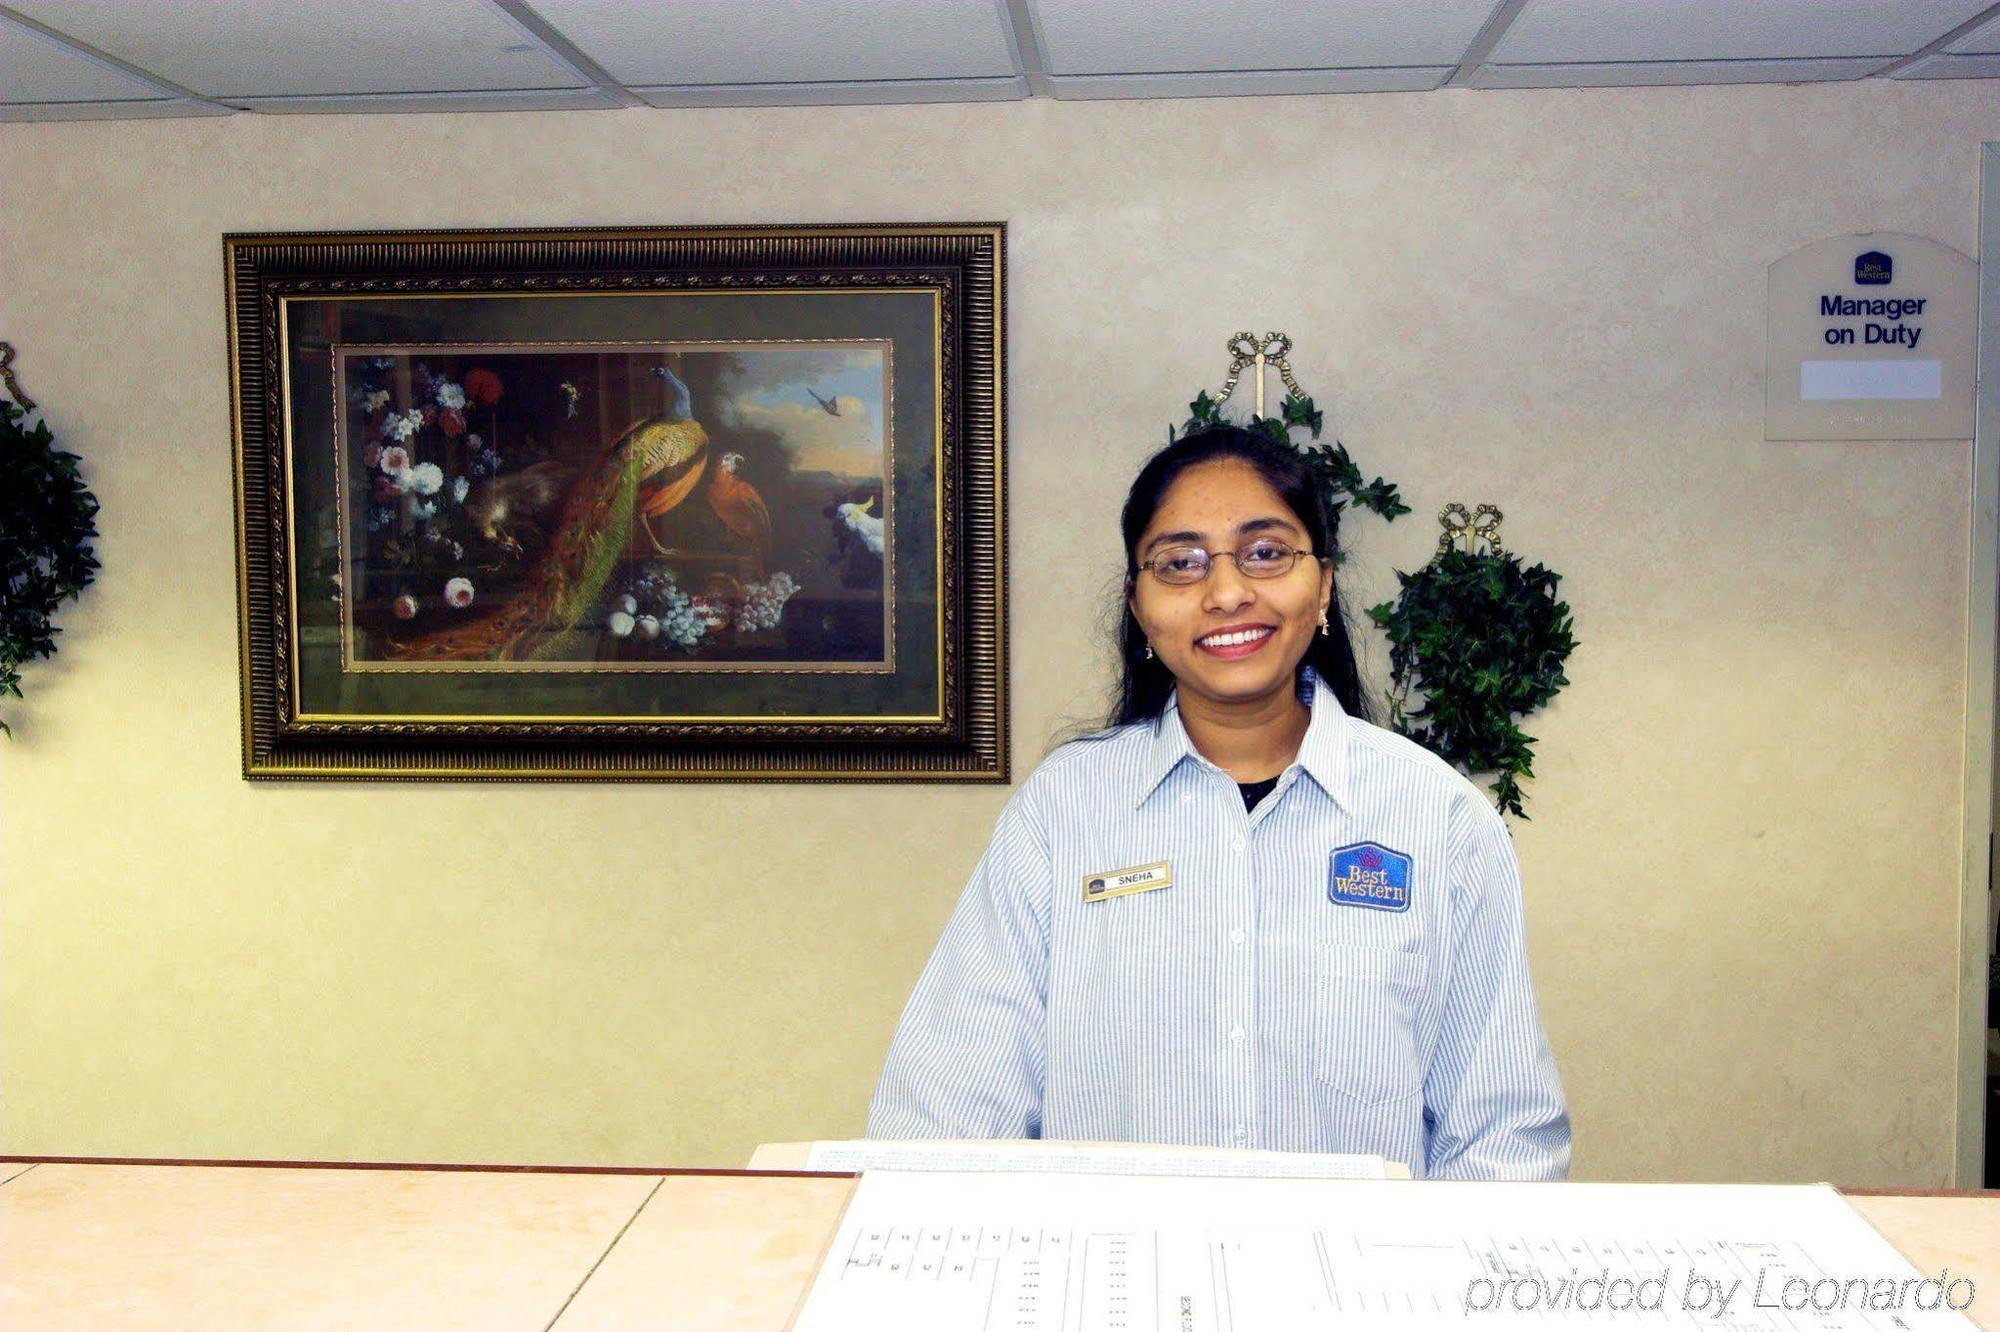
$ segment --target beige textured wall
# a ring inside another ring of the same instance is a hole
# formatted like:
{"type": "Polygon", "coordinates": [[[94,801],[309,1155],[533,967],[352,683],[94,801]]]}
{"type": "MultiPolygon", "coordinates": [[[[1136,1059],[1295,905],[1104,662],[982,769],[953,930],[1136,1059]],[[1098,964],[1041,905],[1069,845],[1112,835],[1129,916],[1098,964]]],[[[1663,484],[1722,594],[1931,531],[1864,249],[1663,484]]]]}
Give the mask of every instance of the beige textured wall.
{"type": "Polygon", "coordinates": [[[1578,1178],[1781,1179],[1935,1186],[1950,1174],[1968,449],[1964,444],[1763,444],[1760,435],[1764,265],[1800,243],[1846,230],[1903,229],[1975,251],[1978,142],[2000,136],[1989,83],[1428,94],[1197,102],[209,120],[9,126],[0,134],[0,333],[104,504],[101,582],[64,615],[61,657],[32,671],[2,754],[0,1142],[14,1153],[738,1164],[755,1141],[855,1134],[896,1013],[1007,792],[998,787],[251,785],[242,782],[220,234],[237,229],[1004,218],[1010,225],[1013,709],[1018,777],[1054,729],[1095,709],[1108,670],[1100,636],[1123,485],[1240,328],[1288,330],[1300,375],[1363,465],[1397,480],[1418,512],[1393,526],[1356,520],[1350,600],[1376,600],[1431,547],[1429,514],[1450,498],[1501,504],[1510,545],[1563,571],[1582,640],[1567,693],[1530,728],[1543,739],[1522,852],[1539,994],[1574,1107],[1578,1178]]]}

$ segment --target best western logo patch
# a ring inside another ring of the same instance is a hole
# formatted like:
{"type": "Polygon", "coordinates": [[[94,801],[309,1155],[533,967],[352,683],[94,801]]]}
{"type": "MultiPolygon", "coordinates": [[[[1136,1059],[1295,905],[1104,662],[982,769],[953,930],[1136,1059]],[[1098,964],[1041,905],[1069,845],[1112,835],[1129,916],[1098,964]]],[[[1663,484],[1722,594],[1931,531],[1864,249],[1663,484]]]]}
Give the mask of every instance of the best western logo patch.
{"type": "Polygon", "coordinates": [[[1396,912],[1409,909],[1412,861],[1409,856],[1372,842],[1362,842],[1338,848],[1332,853],[1328,898],[1334,903],[1396,912]]]}

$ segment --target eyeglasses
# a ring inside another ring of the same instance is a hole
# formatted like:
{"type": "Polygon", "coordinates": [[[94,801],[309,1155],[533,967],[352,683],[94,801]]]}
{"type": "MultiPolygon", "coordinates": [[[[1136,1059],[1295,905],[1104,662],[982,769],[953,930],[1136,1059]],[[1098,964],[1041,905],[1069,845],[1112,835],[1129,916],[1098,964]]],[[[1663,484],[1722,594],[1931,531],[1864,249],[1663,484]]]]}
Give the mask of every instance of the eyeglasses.
{"type": "Polygon", "coordinates": [[[1232,559],[1240,573],[1249,578],[1266,579],[1283,577],[1292,571],[1300,558],[1321,559],[1316,555],[1276,540],[1260,539],[1234,551],[1210,552],[1195,546],[1179,546],[1166,548],[1138,566],[1138,570],[1149,570],[1158,581],[1171,586],[1186,586],[1202,582],[1210,573],[1214,560],[1226,557],[1232,559]]]}

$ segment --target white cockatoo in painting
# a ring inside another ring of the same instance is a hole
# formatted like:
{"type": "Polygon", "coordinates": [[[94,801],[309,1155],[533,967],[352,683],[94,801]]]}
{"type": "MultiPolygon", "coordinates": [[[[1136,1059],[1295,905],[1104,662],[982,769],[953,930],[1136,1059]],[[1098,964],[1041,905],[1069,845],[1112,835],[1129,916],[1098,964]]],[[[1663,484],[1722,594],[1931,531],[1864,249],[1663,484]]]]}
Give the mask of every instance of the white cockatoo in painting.
{"type": "Polygon", "coordinates": [[[880,558],[884,552],[884,524],[882,518],[871,513],[875,498],[871,495],[865,503],[857,504],[849,502],[838,505],[836,511],[840,520],[858,537],[868,550],[880,558]]]}

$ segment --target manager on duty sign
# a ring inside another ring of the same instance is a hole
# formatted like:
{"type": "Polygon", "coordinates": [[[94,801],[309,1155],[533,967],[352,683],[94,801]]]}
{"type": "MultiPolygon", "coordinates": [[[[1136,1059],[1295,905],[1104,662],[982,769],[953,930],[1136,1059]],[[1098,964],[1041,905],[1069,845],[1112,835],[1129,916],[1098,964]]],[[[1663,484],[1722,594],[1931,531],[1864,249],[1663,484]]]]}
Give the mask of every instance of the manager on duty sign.
{"type": "Polygon", "coordinates": [[[1941,243],[1905,233],[1880,232],[1823,239],[1789,253],[1769,266],[1765,439],[1770,440],[1970,440],[1973,429],[1978,276],[1975,260],[1941,243]]]}

